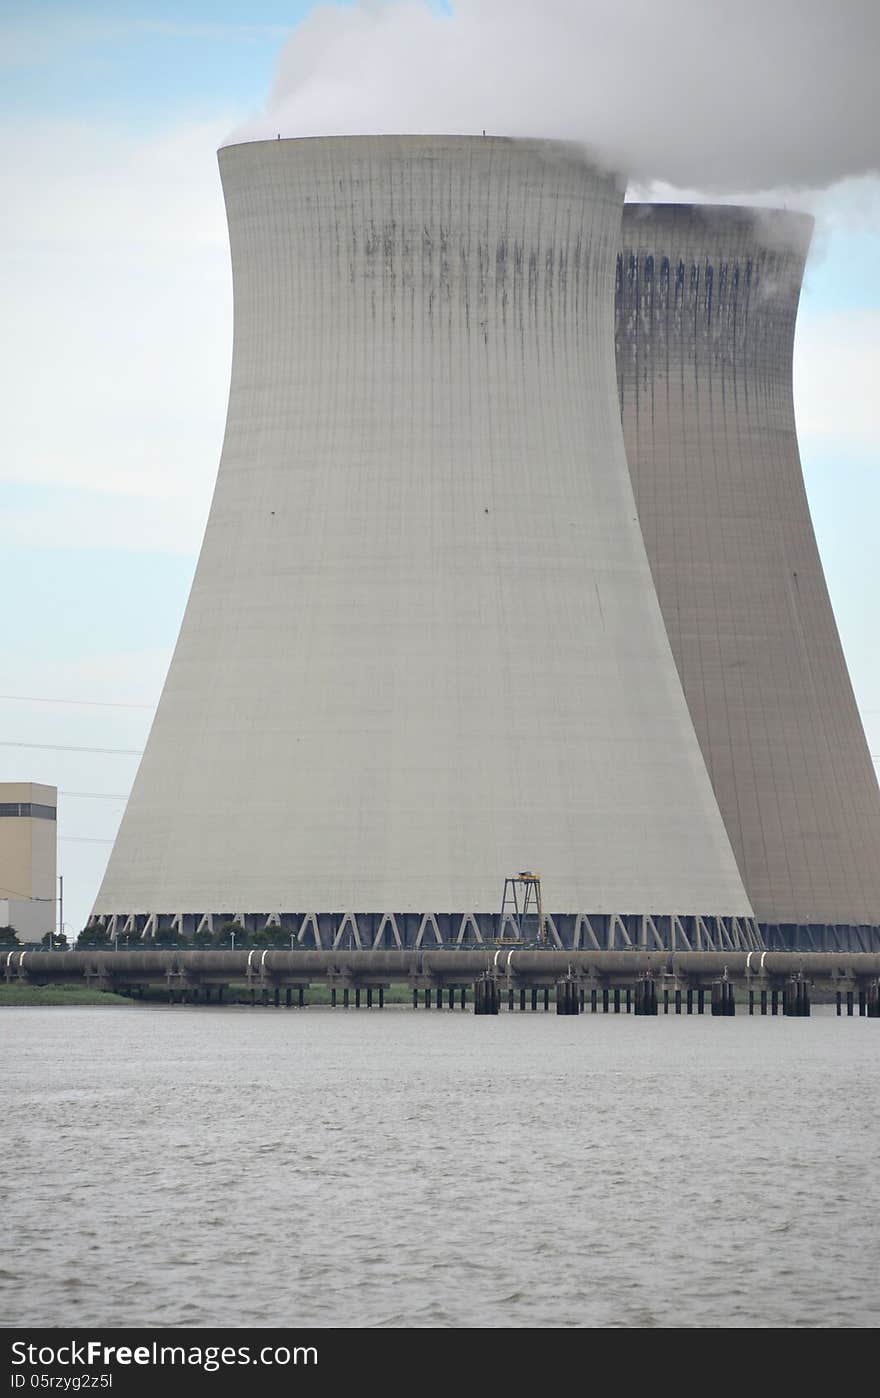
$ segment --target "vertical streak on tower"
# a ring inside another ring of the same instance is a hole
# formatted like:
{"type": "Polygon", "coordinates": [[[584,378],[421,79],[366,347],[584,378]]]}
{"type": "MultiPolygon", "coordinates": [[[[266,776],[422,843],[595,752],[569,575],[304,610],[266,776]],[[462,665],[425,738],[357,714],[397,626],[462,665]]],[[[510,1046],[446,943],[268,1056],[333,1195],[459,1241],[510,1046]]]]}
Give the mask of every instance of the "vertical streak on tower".
{"type": "Polygon", "coordinates": [[[158,713],[96,906],[96,915],[157,918],[274,913],[337,933],[345,913],[381,936],[383,915],[447,918],[497,914],[504,875],[525,866],[541,871],[550,916],[642,914],[752,918],[699,750],[657,605],[627,472],[615,387],[612,302],[622,198],[618,180],[592,167],[576,148],[539,142],[436,137],[364,137],[262,142],[226,148],[219,154],[231,236],[235,307],[233,367],[225,444],[202,554],[158,713]]]}
{"type": "Polygon", "coordinates": [[[798,454],[791,385],[794,325],[812,221],[801,215],[728,207],[627,204],[617,276],[616,333],[618,385],[625,442],[642,528],[663,614],[694,724],[747,890],[761,924],[876,925],[880,920],[880,794],[858,715],[814,537],[798,454]]]}

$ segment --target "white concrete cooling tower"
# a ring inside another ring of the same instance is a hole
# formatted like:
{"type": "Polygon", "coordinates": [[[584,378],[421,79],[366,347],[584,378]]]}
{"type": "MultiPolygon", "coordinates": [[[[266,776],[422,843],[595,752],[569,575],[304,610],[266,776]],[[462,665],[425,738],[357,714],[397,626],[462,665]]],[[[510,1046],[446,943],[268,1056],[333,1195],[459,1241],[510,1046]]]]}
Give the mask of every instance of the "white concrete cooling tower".
{"type": "Polygon", "coordinates": [[[800,467],[792,394],[792,351],[799,292],[813,221],[801,215],[748,208],[635,204],[625,206],[616,298],[617,364],[625,441],[643,532],[666,625],[700,743],[746,887],[770,945],[869,950],[880,944],[880,793],[857,710],[818,554],[800,467]]]}
{"type": "Polygon", "coordinates": [[[229,412],[218,482],[190,599],[151,735],[92,916],[103,925],[190,930],[236,914],[250,926],[280,919],[306,945],[352,939],[364,946],[486,940],[498,932],[503,878],[527,867],[541,873],[552,939],[575,944],[757,945],[755,926],[674,667],[641,536],[623,446],[614,369],[613,296],[622,202],[621,184],[566,145],[487,138],[363,137],[253,142],[220,151],[232,250],[235,328],[229,412]]]}

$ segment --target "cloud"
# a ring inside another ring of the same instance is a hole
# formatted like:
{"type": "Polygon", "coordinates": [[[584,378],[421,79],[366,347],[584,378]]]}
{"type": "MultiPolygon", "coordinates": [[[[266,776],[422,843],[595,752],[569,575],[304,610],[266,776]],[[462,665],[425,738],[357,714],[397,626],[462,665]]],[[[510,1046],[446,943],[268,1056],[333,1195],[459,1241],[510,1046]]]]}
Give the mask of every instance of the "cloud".
{"type": "Polygon", "coordinates": [[[743,0],[734,5],[697,0],[628,0],[484,0],[454,0],[452,17],[418,0],[371,3],[347,7],[319,6],[299,26],[282,51],[267,110],[235,131],[232,140],[331,134],[438,132],[562,138],[582,142],[616,168],[642,180],[659,179],[708,191],[768,189],[784,185],[818,188],[880,168],[880,124],[877,120],[877,55],[880,50],[880,9],[874,0],[743,0]]]}

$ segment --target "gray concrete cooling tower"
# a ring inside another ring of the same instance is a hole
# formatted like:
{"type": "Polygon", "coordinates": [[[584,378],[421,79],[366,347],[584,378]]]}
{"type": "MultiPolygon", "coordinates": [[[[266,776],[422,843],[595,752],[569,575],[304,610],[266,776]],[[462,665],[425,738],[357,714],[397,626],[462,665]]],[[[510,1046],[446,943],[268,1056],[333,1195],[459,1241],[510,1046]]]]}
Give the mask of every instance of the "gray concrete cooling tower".
{"type": "Polygon", "coordinates": [[[636,204],[625,206],[616,298],[617,371],[625,442],[643,533],[666,626],[702,749],[747,891],[770,945],[876,947],[880,920],[880,795],[846,668],[812,528],[796,440],[791,377],[795,319],[812,221],[799,215],[742,208],[636,204]]]}
{"type": "Polygon", "coordinates": [[[249,925],[280,922],[306,946],[467,943],[498,935],[503,878],[527,868],[542,875],[550,941],[572,945],[758,946],[756,927],[684,700],[653,587],[624,454],[614,371],[613,296],[622,202],[621,184],[568,146],[498,138],[364,137],[253,142],[220,151],[235,281],[233,365],[225,443],[203,547],[173,663],[92,918],[107,927],[200,929],[234,915],[249,925]]]}

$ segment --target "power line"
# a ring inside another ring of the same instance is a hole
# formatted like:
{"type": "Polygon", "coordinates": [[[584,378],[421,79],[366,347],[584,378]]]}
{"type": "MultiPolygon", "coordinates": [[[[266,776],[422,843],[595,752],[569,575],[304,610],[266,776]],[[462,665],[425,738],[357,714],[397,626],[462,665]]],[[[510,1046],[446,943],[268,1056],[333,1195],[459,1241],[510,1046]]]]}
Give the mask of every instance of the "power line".
{"type": "Polygon", "coordinates": [[[59,794],[68,797],[99,799],[124,800],[128,799],[128,793],[102,793],[71,791],[64,789],[59,789],[59,794]]]}
{"type": "Polygon", "coordinates": [[[15,702],[30,702],[95,707],[107,707],[144,710],[155,710],[155,705],[113,701],[74,700],[41,696],[0,695],[0,700],[15,702]]]}
{"type": "Polygon", "coordinates": [[[142,755],[143,750],[136,750],[96,747],[87,747],[64,745],[41,744],[35,743],[0,740],[0,746],[19,748],[40,749],[59,751],[137,756],[142,755]]]}
{"type": "Polygon", "coordinates": [[[3,886],[4,891],[1,896],[5,902],[10,894],[14,898],[29,901],[48,902],[53,900],[47,899],[35,899],[32,894],[29,894],[3,886]]]}

